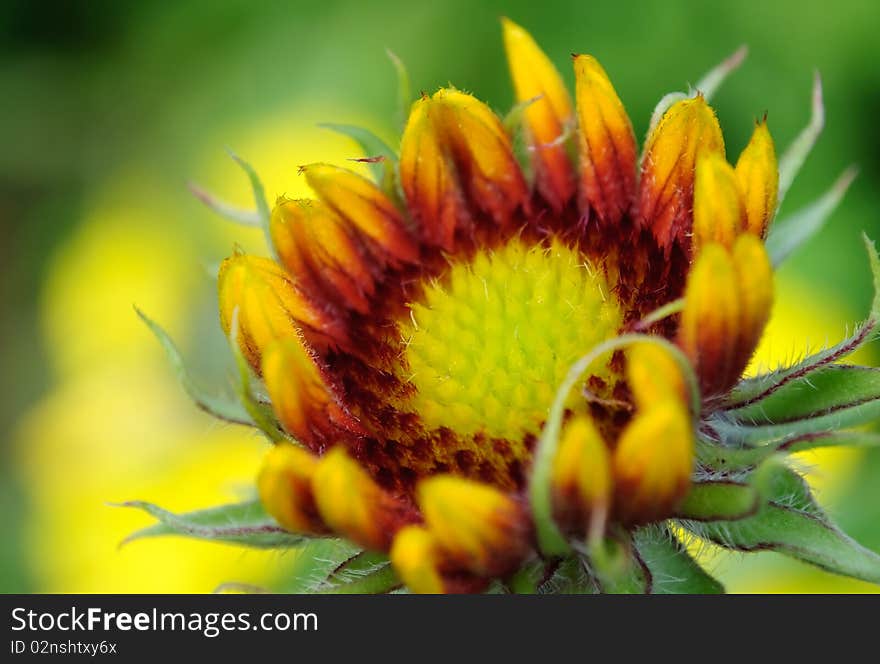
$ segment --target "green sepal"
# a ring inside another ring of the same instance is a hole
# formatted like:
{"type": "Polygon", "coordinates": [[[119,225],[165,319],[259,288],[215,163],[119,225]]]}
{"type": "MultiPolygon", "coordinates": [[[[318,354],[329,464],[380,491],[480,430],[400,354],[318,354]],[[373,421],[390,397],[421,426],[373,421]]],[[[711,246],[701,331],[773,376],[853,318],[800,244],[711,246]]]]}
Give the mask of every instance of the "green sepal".
{"type": "Polygon", "coordinates": [[[777,454],[802,452],[820,448],[845,446],[850,447],[869,447],[880,446],[880,434],[860,431],[833,431],[829,432],[809,433],[793,437],[788,436],[757,446],[727,447],[713,443],[704,444],[698,447],[698,458],[703,464],[716,470],[728,472],[751,468],[758,465],[777,454]]]}
{"type": "Polygon", "coordinates": [[[766,247],[774,267],[778,267],[785,259],[818,233],[822,229],[845,195],[850,185],[857,175],[857,170],[851,166],[841,174],[828,191],[803,208],[777,221],[773,226],[766,241],[766,247]]]}
{"type": "Polygon", "coordinates": [[[253,167],[246,161],[240,157],[230,149],[226,149],[231,158],[240,166],[247,176],[251,185],[253,197],[254,197],[259,224],[263,231],[268,248],[274,259],[278,258],[271,236],[270,225],[270,219],[271,215],[269,206],[266,197],[264,187],[261,180],[253,167]]]}
{"type": "Polygon", "coordinates": [[[204,189],[193,183],[189,183],[188,187],[193,195],[197,198],[207,207],[225,219],[232,222],[243,226],[254,227],[260,227],[261,223],[259,215],[255,210],[242,209],[234,206],[220,199],[204,189]]]}
{"type": "Polygon", "coordinates": [[[640,528],[633,533],[633,541],[640,558],[649,571],[652,581],[651,590],[652,594],[720,594],[725,592],[723,585],[703,569],[685,549],[681,542],[663,525],[652,525],[640,528]]]}
{"type": "Polygon", "coordinates": [[[760,496],[758,490],[751,485],[727,480],[695,482],[676,511],[676,517],[696,521],[735,520],[745,518],[756,513],[760,506],[760,496]]]}
{"type": "Polygon", "coordinates": [[[397,107],[396,116],[397,124],[401,132],[405,127],[409,114],[411,105],[413,100],[412,93],[411,80],[407,69],[403,61],[393,52],[389,49],[386,49],[386,54],[391,61],[396,73],[397,81],[397,107]]]}
{"type": "Polygon", "coordinates": [[[808,124],[795,139],[779,159],[778,166],[779,178],[778,183],[777,210],[780,208],[787,192],[791,186],[805,161],[815,144],[824,127],[825,117],[821,77],[815,71],[811,99],[811,115],[808,124]]]}
{"type": "Polygon", "coordinates": [[[786,441],[811,435],[832,432],[873,422],[880,419],[880,369],[845,365],[828,365],[786,383],[761,400],[748,406],[727,412],[711,421],[711,426],[721,437],[724,443],[738,445],[772,444],[772,441],[784,441],[779,446],[784,446],[786,441]]]}
{"type": "Polygon", "coordinates": [[[353,556],[341,564],[330,574],[326,580],[314,589],[315,594],[374,594],[387,593],[401,585],[388,559],[384,554],[364,551],[353,556]]]}
{"type": "Polygon", "coordinates": [[[143,501],[128,501],[114,506],[139,509],[156,518],[158,523],[136,531],[124,539],[120,546],[139,539],[170,535],[182,535],[190,538],[237,544],[255,548],[287,548],[296,547],[307,541],[307,537],[286,531],[266,513],[258,499],[245,502],[231,504],[180,514],[175,514],[152,503],[143,501]]]}
{"type": "Polygon", "coordinates": [[[600,592],[607,594],[650,594],[652,590],[652,575],[636,549],[633,541],[628,538],[607,537],[590,545],[588,553],[591,568],[594,573],[600,592]]]}
{"type": "Polygon", "coordinates": [[[714,522],[681,522],[684,527],[694,534],[729,549],[744,551],[771,550],[806,562],[831,572],[875,583],[880,583],[880,555],[863,547],[832,524],[815,502],[804,480],[790,469],[775,464],[767,467],[760,483],[766,493],[766,500],[755,515],[741,520],[714,522]]]}
{"type": "Polygon", "coordinates": [[[142,311],[135,306],[136,313],[147,326],[159,341],[182,387],[199,408],[213,416],[228,422],[249,426],[255,426],[253,419],[239,402],[231,398],[213,395],[206,392],[191,375],[186,366],[181,353],[167,332],[157,323],[151,319],[142,311]]]}
{"type": "Polygon", "coordinates": [[[398,160],[397,153],[374,133],[368,129],[354,125],[330,123],[320,123],[318,126],[348,137],[352,139],[357,143],[366,159],[382,157],[381,160],[366,162],[376,182],[381,184],[385,176],[385,166],[383,162],[387,161],[391,164],[396,164],[398,160]]]}

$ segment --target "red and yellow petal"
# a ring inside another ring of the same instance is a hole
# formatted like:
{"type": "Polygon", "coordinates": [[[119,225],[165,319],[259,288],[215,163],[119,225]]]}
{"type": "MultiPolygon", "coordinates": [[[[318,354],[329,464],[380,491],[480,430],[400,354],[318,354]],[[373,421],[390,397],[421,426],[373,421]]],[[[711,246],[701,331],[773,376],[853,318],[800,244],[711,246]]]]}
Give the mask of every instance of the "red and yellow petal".
{"type": "Polygon", "coordinates": [[[308,183],[324,204],[361,233],[376,258],[389,262],[404,263],[415,263],[419,257],[418,245],[407,226],[406,220],[390,199],[373,183],[354,172],[327,164],[318,163],[300,167],[308,183]]]}
{"type": "Polygon", "coordinates": [[[560,211],[574,194],[576,188],[574,170],[564,145],[560,141],[574,120],[571,99],[559,72],[527,31],[507,18],[502,18],[503,37],[511,76],[517,101],[523,103],[531,101],[524,111],[524,118],[536,179],[536,185],[539,192],[555,211],[560,211]]]}
{"type": "Polygon", "coordinates": [[[630,210],[635,196],[637,151],[635,138],[630,120],[605,71],[595,59],[588,55],[577,55],[574,59],[576,82],[576,98],[579,133],[581,212],[593,211],[603,224],[614,225],[630,210]]]}
{"type": "Polygon", "coordinates": [[[344,221],[322,202],[313,200],[280,198],[272,212],[270,222],[270,234],[280,261],[306,292],[362,313],[369,311],[369,297],[375,290],[374,277],[353,229],[347,228],[344,221]]]}
{"type": "Polygon", "coordinates": [[[411,213],[418,224],[425,241],[448,252],[454,251],[456,231],[467,227],[470,221],[464,198],[457,181],[453,162],[446,153],[439,127],[435,121],[436,105],[430,98],[422,98],[414,103],[401,141],[400,168],[401,184],[411,213]]]}
{"type": "Polygon", "coordinates": [[[510,140],[499,119],[488,106],[471,95],[452,89],[440,89],[431,99],[430,115],[442,138],[444,148],[455,164],[457,180],[466,194],[471,208],[484,213],[498,226],[509,226],[518,212],[528,206],[528,188],[514,155],[510,140]]]}
{"type": "Polygon", "coordinates": [[[685,380],[680,367],[670,351],[655,343],[647,342],[634,343],[626,352],[627,359],[626,372],[628,384],[636,407],[643,408],[671,397],[686,402],[687,392],[685,380]]]}
{"type": "Polygon", "coordinates": [[[289,337],[277,341],[267,347],[262,358],[262,374],[275,414],[287,432],[314,450],[321,451],[327,443],[345,432],[356,435],[362,435],[363,431],[356,420],[344,409],[315,357],[299,337],[289,337]]]}
{"type": "Polygon", "coordinates": [[[322,457],[312,478],[312,487],[319,514],[325,523],[334,531],[367,548],[383,551],[388,551],[396,533],[402,528],[419,520],[418,514],[412,506],[386,491],[375,482],[366,471],[339,446],[335,446],[322,457]]]}
{"type": "Polygon", "coordinates": [[[668,252],[675,242],[689,249],[691,228],[695,168],[698,158],[707,153],[724,154],[724,141],[715,113],[701,95],[674,103],[662,118],[647,140],[642,161],[642,173],[639,187],[637,216],[640,223],[651,231],[659,246],[668,252]]]}
{"type": "Polygon", "coordinates": [[[256,371],[260,371],[261,357],[266,347],[278,339],[296,337],[301,333],[318,348],[336,347],[347,343],[347,332],[342,322],[307,297],[281,266],[269,259],[240,254],[224,259],[219,271],[218,280],[219,309],[221,325],[225,334],[230,335],[234,313],[238,312],[238,342],[243,354],[256,371]]]}

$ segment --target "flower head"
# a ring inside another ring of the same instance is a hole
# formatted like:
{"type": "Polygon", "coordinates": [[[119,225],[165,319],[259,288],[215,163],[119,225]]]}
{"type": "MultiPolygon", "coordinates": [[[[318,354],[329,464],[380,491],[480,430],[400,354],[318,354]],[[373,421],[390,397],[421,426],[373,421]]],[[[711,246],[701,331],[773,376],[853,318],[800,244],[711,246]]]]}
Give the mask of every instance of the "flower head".
{"type": "Polygon", "coordinates": [[[415,592],[475,591],[533,565],[551,567],[573,550],[600,585],[608,574],[596,552],[609,537],[632,551],[642,534],[673,518],[695,518],[730,485],[737,487],[716,509],[745,504],[737,519],[753,513],[760,488],[748,478],[763,456],[730,466],[723,452],[747,434],[737,412],[767,395],[738,398],[734,391],[767,323],[773,300],[773,269],[765,240],[780,197],[777,158],[765,118],[733,166],[727,160],[721,127],[703,91],[675,97],[659,114],[640,155],[630,121],[605,69],[591,55],[574,55],[575,91],[570,97],[557,70],[525,30],[504,18],[503,35],[520,116],[514,127],[469,93],[446,87],[413,102],[398,153],[374,160],[387,175],[378,182],[334,165],[310,164],[299,169],[315,193],[315,200],[279,199],[265,221],[276,260],[236,254],[221,266],[219,289],[221,323],[266,389],[278,430],[258,482],[263,507],[285,529],[314,536],[339,535],[365,548],[388,554],[399,579],[415,592]],[[523,159],[514,146],[521,138],[528,148],[523,159]]]}

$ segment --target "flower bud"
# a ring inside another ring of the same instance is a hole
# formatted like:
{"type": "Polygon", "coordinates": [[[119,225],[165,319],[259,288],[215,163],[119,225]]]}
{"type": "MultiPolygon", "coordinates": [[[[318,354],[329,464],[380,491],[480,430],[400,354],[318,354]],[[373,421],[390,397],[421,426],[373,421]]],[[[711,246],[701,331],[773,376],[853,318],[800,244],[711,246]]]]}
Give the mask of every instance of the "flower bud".
{"type": "Polygon", "coordinates": [[[749,232],[738,237],[731,252],[718,243],[707,244],[697,256],[688,278],[685,290],[685,305],[682,314],[678,343],[696,368],[704,395],[723,393],[737,382],[755,349],[768,319],[772,304],[773,280],[772,266],[762,241],[749,232]]]}
{"type": "Polygon", "coordinates": [[[514,219],[516,212],[528,205],[528,188],[514,155],[510,140],[498,118],[487,105],[468,94],[452,89],[441,89],[431,97],[431,115],[442,138],[443,148],[455,164],[457,180],[461,185],[470,205],[485,214],[499,226],[508,226],[514,219]]]}
{"type": "Polygon", "coordinates": [[[414,103],[401,142],[400,167],[401,183],[409,208],[420,228],[422,235],[428,243],[450,252],[454,250],[457,230],[468,227],[471,222],[463,195],[459,188],[452,160],[445,154],[439,129],[434,120],[437,105],[429,98],[422,98],[414,103]]]}

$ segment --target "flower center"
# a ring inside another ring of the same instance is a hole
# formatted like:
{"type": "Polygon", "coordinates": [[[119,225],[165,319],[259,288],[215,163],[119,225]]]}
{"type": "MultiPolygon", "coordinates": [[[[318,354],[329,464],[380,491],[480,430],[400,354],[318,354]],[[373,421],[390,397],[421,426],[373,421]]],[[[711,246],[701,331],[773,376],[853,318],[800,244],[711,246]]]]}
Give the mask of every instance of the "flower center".
{"type": "MultiPolygon", "coordinates": [[[[529,434],[537,434],[556,391],[572,364],[597,344],[617,334],[621,323],[621,309],[602,272],[579,252],[555,241],[548,246],[512,240],[498,250],[482,250],[468,261],[454,263],[443,280],[430,284],[419,302],[411,305],[411,319],[401,323],[409,381],[416,389],[408,405],[428,428],[447,428],[463,437],[482,436],[520,442],[529,434]]],[[[610,385],[610,368],[599,367],[592,384],[610,385]]],[[[571,406],[584,402],[575,392],[571,406]]]]}

